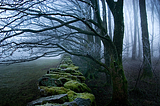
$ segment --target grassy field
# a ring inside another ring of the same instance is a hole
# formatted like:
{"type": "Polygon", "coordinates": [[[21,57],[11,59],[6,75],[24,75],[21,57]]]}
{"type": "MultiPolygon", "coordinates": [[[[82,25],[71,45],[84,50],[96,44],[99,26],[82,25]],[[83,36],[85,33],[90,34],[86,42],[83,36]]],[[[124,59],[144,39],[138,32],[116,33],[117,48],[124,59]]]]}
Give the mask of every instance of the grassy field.
{"type": "Polygon", "coordinates": [[[8,66],[1,65],[0,68],[0,106],[24,106],[29,102],[39,97],[40,96],[37,85],[37,80],[46,73],[48,69],[52,67],[56,67],[60,61],[60,59],[48,59],[42,58],[44,59],[41,59],[29,62],[21,63],[17,64],[13,64],[8,66]]]}

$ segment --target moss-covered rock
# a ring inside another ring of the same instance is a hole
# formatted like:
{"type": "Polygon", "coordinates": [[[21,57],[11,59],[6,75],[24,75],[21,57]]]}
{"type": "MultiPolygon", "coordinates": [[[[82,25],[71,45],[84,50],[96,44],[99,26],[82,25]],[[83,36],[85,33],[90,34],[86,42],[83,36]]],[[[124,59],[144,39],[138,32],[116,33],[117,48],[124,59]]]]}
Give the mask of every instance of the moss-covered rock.
{"type": "Polygon", "coordinates": [[[70,102],[77,98],[90,99],[93,104],[95,100],[95,96],[93,94],[89,93],[77,93],[73,91],[71,91],[67,92],[67,93],[69,101],[70,102]]]}
{"type": "Polygon", "coordinates": [[[76,92],[91,92],[90,88],[84,83],[81,83],[77,81],[73,80],[66,82],[64,85],[65,88],[70,89],[76,92]]]}
{"type": "Polygon", "coordinates": [[[39,86],[62,86],[62,84],[63,84],[60,80],[48,77],[43,77],[38,80],[39,81],[38,85],[39,83],[39,86]]]}
{"type": "Polygon", "coordinates": [[[48,95],[52,95],[65,94],[69,91],[70,91],[70,90],[63,87],[48,87],[44,86],[40,86],[38,87],[42,90],[39,90],[44,92],[41,92],[41,95],[47,96],[48,95]]]}
{"type": "Polygon", "coordinates": [[[68,101],[68,97],[67,94],[62,94],[58,95],[54,95],[45,97],[42,97],[33,101],[28,103],[27,106],[33,106],[37,105],[42,106],[40,105],[45,106],[47,106],[42,104],[47,104],[49,104],[47,103],[52,104],[52,105],[53,106],[53,104],[61,104],[67,101],[68,101]]]}
{"type": "Polygon", "coordinates": [[[77,76],[77,78],[82,82],[80,83],[84,83],[86,79],[84,76],[77,76]]]}
{"type": "Polygon", "coordinates": [[[64,69],[68,67],[70,65],[66,64],[62,64],[61,63],[60,68],[64,69]]]}
{"type": "Polygon", "coordinates": [[[79,68],[79,67],[72,64],[68,65],[67,69],[70,70],[78,70],[79,68]]]}
{"type": "Polygon", "coordinates": [[[50,68],[47,72],[41,79],[41,84],[39,84],[39,87],[42,95],[45,96],[54,95],[52,96],[58,95],[65,94],[67,95],[67,99],[64,101],[62,101],[66,103],[55,104],[58,102],[49,102],[41,103],[45,105],[40,105],[43,106],[53,106],[51,105],[57,106],[61,105],[62,106],[69,106],[65,104],[75,104],[72,106],[79,106],[78,104],[88,103],[89,105],[86,106],[91,106],[91,102],[92,104],[92,106],[95,106],[95,99],[94,95],[90,93],[91,91],[89,87],[84,83],[86,79],[85,78],[81,72],[79,71],[79,67],[74,65],[72,62],[71,57],[67,55],[65,55],[59,66],[59,68],[50,68]],[[80,101],[83,100],[83,103],[80,101]]]}
{"type": "Polygon", "coordinates": [[[45,74],[44,77],[48,77],[57,79],[61,77],[65,77],[70,76],[72,75],[70,73],[66,73],[56,72],[58,73],[49,74],[45,74]]]}

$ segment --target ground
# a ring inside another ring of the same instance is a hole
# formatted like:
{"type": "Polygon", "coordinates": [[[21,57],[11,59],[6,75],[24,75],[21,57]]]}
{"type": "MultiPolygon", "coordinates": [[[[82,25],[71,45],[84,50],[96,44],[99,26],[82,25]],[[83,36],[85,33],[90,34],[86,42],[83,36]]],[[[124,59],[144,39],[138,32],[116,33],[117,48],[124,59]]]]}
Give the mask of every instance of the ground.
{"type": "MultiPolygon", "coordinates": [[[[39,92],[37,88],[37,82],[40,77],[45,74],[50,67],[56,67],[59,61],[54,62],[50,60],[48,62],[39,64],[36,62],[27,63],[27,65],[21,64],[13,65],[5,67],[4,66],[0,66],[0,78],[1,76],[0,85],[0,106],[24,106],[29,102],[39,97],[40,96],[39,92]],[[34,72],[33,69],[37,69],[34,72]],[[13,68],[14,65],[14,70],[13,68]],[[28,67],[31,66],[33,67],[28,67]]],[[[154,73],[154,77],[151,79],[147,81],[142,80],[138,82],[137,86],[139,89],[133,92],[132,89],[134,88],[138,74],[139,71],[141,66],[141,62],[142,61],[138,60],[133,61],[129,59],[125,59],[123,63],[124,63],[124,68],[126,77],[127,77],[129,89],[129,100],[133,105],[134,106],[159,106],[160,104],[160,96],[157,96],[157,94],[160,95],[160,65],[160,61],[157,63],[158,60],[154,60],[153,63],[153,69],[155,66],[154,73]]],[[[96,98],[96,102],[97,106],[105,106],[111,99],[112,94],[112,90],[111,86],[107,85],[108,86],[104,86],[106,78],[104,73],[99,73],[98,75],[98,79],[94,80],[87,80],[86,83],[92,90],[96,98]]]]}
{"type": "Polygon", "coordinates": [[[26,106],[27,103],[35,99],[40,97],[40,94],[37,85],[38,79],[44,75],[51,67],[56,67],[57,65],[60,61],[60,59],[42,59],[34,61],[17,64],[13,64],[8,66],[2,65],[0,65],[0,79],[1,77],[0,84],[0,106],[26,106]]]}
{"type": "MultiPolygon", "coordinates": [[[[154,75],[152,79],[144,80],[140,80],[137,85],[137,89],[133,91],[133,89],[135,86],[139,71],[140,71],[142,62],[140,60],[136,60],[126,59],[128,60],[124,60],[123,64],[124,66],[125,74],[127,78],[128,82],[129,98],[130,103],[134,106],[160,106],[160,79],[160,61],[156,59],[153,62],[153,69],[154,75]]],[[[87,80],[86,82],[88,86],[92,89],[94,96],[95,94],[97,106],[103,106],[106,104],[108,104],[111,99],[112,93],[112,87],[108,85],[107,86],[103,86],[105,83],[105,74],[103,73],[99,73],[98,76],[98,80],[87,80]]]]}

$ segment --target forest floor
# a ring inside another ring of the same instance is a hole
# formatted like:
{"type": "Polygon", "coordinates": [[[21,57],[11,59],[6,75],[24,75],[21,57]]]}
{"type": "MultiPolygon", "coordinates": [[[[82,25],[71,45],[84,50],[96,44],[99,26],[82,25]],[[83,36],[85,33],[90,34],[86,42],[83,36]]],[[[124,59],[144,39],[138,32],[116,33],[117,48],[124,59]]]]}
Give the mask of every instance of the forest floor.
{"type": "MultiPolygon", "coordinates": [[[[133,89],[135,86],[138,76],[139,73],[141,69],[141,64],[143,63],[139,60],[137,60],[125,59],[123,63],[125,74],[128,81],[128,88],[129,94],[128,92],[130,104],[131,103],[134,106],[160,106],[160,60],[154,59],[153,62],[153,69],[154,75],[153,73],[153,78],[145,80],[139,80],[137,84],[137,89],[133,90],[133,89]]],[[[99,73],[97,79],[87,80],[86,82],[88,86],[92,89],[94,96],[95,94],[97,106],[104,106],[110,102],[112,94],[112,89],[111,85],[108,85],[104,86],[106,79],[106,77],[104,73],[99,73]]]]}
{"type": "MultiPolygon", "coordinates": [[[[54,62],[51,58],[50,60],[46,60],[36,61],[25,63],[15,64],[8,66],[0,66],[0,79],[1,77],[0,84],[0,106],[24,106],[29,102],[39,97],[40,97],[39,91],[37,89],[37,80],[46,73],[47,70],[52,67],[56,67],[60,60],[54,60],[54,62]]],[[[124,70],[128,81],[129,99],[129,100],[133,106],[160,106],[160,94],[160,61],[156,60],[153,61],[153,65],[154,73],[153,78],[146,81],[147,80],[140,80],[137,85],[137,90],[133,92],[133,89],[135,86],[139,71],[140,71],[142,62],[139,60],[135,60],[135,61],[128,59],[127,59],[123,61],[124,66],[124,70]]],[[[86,80],[87,85],[91,88],[94,95],[95,95],[96,99],[97,106],[104,106],[110,102],[112,94],[112,89],[111,85],[109,85],[103,86],[105,85],[106,77],[104,73],[99,73],[97,79],[94,79],[86,80]]]]}

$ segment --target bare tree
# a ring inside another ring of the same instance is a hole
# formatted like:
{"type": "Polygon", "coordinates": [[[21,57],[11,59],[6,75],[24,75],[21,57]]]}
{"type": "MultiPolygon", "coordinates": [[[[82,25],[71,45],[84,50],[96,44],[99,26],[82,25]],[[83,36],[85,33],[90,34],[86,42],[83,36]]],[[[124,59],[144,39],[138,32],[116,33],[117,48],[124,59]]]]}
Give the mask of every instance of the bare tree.
{"type": "Polygon", "coordinates": [[[143,48],[143,72],[142,77],[151,77],[152,75],[152,66],[151,61],[150,46],[149,38],[148,27],[147,20],[146,7],[145,0],[139,0],[140,13],[141,19],[142,36],[143,48]]]}
{"type": "Polygon", "coordinates": [[[45,0],[35,0],[33,1],[22,1],[18,3],[12,2],[5,2],[0,5],[0,17],[1,21],[0,28],[0,32],[1,36],[0,41],[0,46],[1,50],[0,55],[1,57],[0,64],[7,63],[15,63],[33,60],[41,57],[58,55],[66,52],[72,55],[81,56],[89,58],[105,68],[108,73],[110,73],[113,84],[113,89],[112,100],[110,104],[108,104],[112,106],[117,105],[129,105],[128,98],[128,86],[126,78],[124,72],[122,62],[123,39],[124,33],[123,5],[123,0],[119,0],[115,2],[114,0],[106,0],[107,3],[113,15],[114,19],[114,31],[113,42],[107,33],[100,15],[99,12],[95,12],[96,17],[97,21],[87,16],[88,10],[85,10],[82,5],[86,4],[94,10],[98,10],[97,0],[91,0],[92,3],[81,0],[45,0]],[[99,37],[103,41],[105,50],[107,51],[111,59],[110,65],[109,67],[105,64],[93,57],[93,52],[97,49],[85,39],[84,39],[86,35],[89,36],[99,37]],[[90,24],[92,24],[99,29],[97,33],[96,29],[90,24]],[[86,29],[86,25],[90,30],[86,29]],[[20,53],[17,55],[18,51],[20,53]]]}
{"type": "Polygon", "coordinates": [[[136,0],[133,0],[133,4],[134,18],[134,40],[132,50],[132,59],[135,60],[137,56],[137,31],[138,27],[137,29],[138,25],[138,22],[137,24],[138,20],[137,11],[136,2],[137,4],[136,0]]]}

